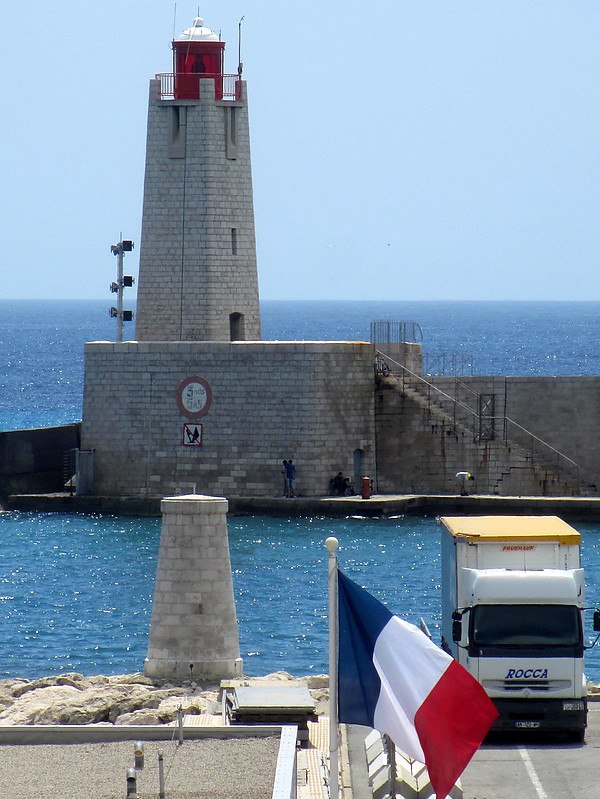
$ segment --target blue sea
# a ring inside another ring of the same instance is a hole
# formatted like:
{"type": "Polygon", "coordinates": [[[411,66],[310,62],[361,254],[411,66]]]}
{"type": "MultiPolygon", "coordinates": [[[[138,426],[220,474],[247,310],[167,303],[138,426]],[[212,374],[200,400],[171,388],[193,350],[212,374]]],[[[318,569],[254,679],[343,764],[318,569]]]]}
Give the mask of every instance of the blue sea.
{"type": "MultiPolygon", "coordinates": [[[[418,323],[422,332],[426,371],[434,375],[452,362],[463,364],[467,374],[526,375],[581,375],[600,374],[600,302],[300,302],[269,301],[261,303],[263,339],[272,340],[370,340],[370,321],[385,319],[418,323]]],[[[68,423],[81,419],[84,341],[115,340],[116,322],[108,316],[108,301],[0,301],[0,430],[68,423]]],[[[125,323],[125,337],[134,337],[133,323],[125,323]]]]}
{"type": "MultiPolygon", "coordinates": [[[[160,520],[104,516],[16,513],[0,513],[0,676],[35,677],[69,671],[112,674],[141,670],[146,653],[160,520]]],[[[363,519],[279,519],[254,517],[230,519],[229,534],[242,654],[247,674],[264,674],[280,668],[300,675],[327,671],[326,572],[325,538],[333,534],[341,541],[340,562],[347,574],[366,586],[392,609],[414,623],[422,616],[439,641],[439,528],[433,518],[363,519]]],[[[370,322],[379,318],[419,323],[427,365],[431,374],[459,362],[468,374],[529,375],[588,375],[600,373],[600,303],[263,302],[263,338],[285,340],[368,340],[370,322]]],[[[115,327],[104,302],[0,301],[0,430],[68,423],[81,419],[84,341],[114,339],[115,327]]],[[[583,535],[582,558],[586,568],[589,605],[600,604],[600,525],[576,525],[583,535]]],[[[600,644],[587,655],[587,677],[600,683],[600,644]]]]}

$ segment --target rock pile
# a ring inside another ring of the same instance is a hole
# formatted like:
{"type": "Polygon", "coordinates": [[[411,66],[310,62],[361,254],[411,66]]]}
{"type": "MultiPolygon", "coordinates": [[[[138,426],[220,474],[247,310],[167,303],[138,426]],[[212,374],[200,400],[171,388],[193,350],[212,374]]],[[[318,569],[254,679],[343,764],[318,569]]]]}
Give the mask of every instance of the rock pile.
{"type": "MultiPolygon", "coordinates": [[[[181,685],[159,684],[140,673],[129,675],[84,677],[76,672],[31,681],[20,679],[0,681],[0,726],[43,724],[140,724],[157,725],[172,722],[176,717],[179,706],[186,715],[219,712],[218,685],[200,685],[192,682],[181,685]]],[[[260,681],[293,681],[308,685],[319,707],[326,700],[328,680],[326,675],[296,679],[284,672],[279,672],[260,679],[260,681]]],[[[259,680],[253,677],[253,683],[259,680]]]]}

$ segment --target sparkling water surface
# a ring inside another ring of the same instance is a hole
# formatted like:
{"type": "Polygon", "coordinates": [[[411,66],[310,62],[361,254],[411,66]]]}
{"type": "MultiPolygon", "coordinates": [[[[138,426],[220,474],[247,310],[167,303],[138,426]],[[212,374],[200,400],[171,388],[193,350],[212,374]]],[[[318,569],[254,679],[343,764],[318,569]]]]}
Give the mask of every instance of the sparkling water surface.
{"type": "MultiPolygon", "coordinates": [[[[146,654],[160,520],[75,515],[0,513],[0,675],[33,677],[74,670],[89,674],[140,671],[146,654]]],[[[433,519],[362,520],[280,519],[260,517],[230,519],[229,531],[242,653],[247,674],[262,674],[281,668],[296,674],[327,671],[326,537],[333,534],[339,538],[341,567],[404,618],[414,622],[422,615],[439,643],[439,531],[433,519]]],[[[377,319],[417,321],[423,330],[423,349],[433,375],[442,354],[468,355],[475,374],[516,375],[595,375],[600,373],[600,302],[297,302],[261,302],[262,332],[265,340],[369,340],[370,322],[377,319]]],[[[0,431],[77,422],[81,417],[83,386],[83,350],[85,341],[114,340],[116,327],[108,315],[109,297],[106,301],[0,301],[0,431]]],[[[583,553],[589,604],[600,603],[600,526],[577,526],[583,534],[583,553]]],[[[587,676],[600,683],[600,646],[587,654],[587,676]]],[[[125,324],[125,337],[134,337],[134,325],[125,324]]]]}
{"type": "MultiPolygon", "coordinates": [[[[453,356],[471,363],[474,374],[501,375],[600,375],[600,302],[337,302],[267,301],[261,303],[262,337],[267,340],[370,340],[370,322],[379,319],[414,321],[422,328],[425,363],[430,374],[439,374],[442,364],[453,356]]],[[[0,301],[0,430],[45,426],[81,420],[83,385],[83,354],[85,341],[115,340],[117,323],[108,316],[109,301],[0,301]]],[[[135,336],[134,323],[125,323],[125,338],[135,336]]]]}
{"type": "MultiPolygon", "coordinates": [[[[0,562],[0,676],[32,678],[69,671],[110,674],[141,671],[147,650],[154,576],[160,536],[160,520],[72,514],[7,513],[0,514],[1,557],[0,562]]],[[[383,520],[303,518],[233,517],[228,525],[241,650],[246,674],[259,675],[282,669],[297,675],[327,672],[327,555],[323,541],[332,534],[340,540],[340,568],[406,620],[416,623],[422,616],[439,644],[440,600],[439,524],[431,517],[405,517],[383,520]]],[[[583,537],[582,555],[590,605],[598,598],[600,566],[600,526],[578,525],[583,537]]],[[[587,677],[600,683],[600,645],[587,653],[587,677]]],[[[588,639],[591,635],[591,611],[587,612],[588,639]]]]}

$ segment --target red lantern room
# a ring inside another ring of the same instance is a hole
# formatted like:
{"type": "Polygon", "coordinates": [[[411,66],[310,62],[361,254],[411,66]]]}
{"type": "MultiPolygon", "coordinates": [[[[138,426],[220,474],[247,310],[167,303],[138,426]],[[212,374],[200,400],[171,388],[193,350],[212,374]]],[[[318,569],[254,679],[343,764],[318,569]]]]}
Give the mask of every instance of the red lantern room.
{"type": "Polygon", "coordinates": [[[209,28],[204,27],[203,18],[197,17],[191,27],[183,31],[181,35],[173,41],[173,71],[175,75],[175,83],[174,94],[175,99],[199,99],[201,78],[213,78],[215,86],[215,99],[221,100],[223,96],[223,71],[225,43],[220,41],[218,35],[209,28]]]}

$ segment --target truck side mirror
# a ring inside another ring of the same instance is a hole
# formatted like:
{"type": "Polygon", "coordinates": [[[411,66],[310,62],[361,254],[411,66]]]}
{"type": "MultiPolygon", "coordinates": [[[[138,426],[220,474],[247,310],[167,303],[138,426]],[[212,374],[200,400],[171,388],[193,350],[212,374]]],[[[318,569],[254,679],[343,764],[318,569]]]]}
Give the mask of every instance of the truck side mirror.
{"type": "Polygon", "coordinates": [[[462,622],[459,620],[457,620],[452,622],[452,637],[454,642],[457,643],[461,641],[462,637],[462,622]]]}
{"type": "Polygon", "coordinates": [[[452,626],[452,634],[453,642],[457,643],[461,641],[462,637],[462,622],[459,620],[453,621],[452,626]]]}
{"type": "Polygon", "coordinates": [[[595,610],[593,616],[593,628],[595,632],[600,632],[600,612],[599,610],[595,610]]]}
{"type": "Polygon", "coordinates": [[[452,614],[452,638],[454,643],[460,642],[462,638],[462,614],[458,611],[454,611],[452,614]]]}

